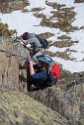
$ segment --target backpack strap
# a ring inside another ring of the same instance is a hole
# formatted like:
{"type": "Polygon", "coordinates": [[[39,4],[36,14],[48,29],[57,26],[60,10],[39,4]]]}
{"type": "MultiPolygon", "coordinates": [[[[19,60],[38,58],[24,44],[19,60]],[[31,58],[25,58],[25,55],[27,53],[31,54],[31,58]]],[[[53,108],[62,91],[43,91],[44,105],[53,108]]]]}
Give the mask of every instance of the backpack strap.
{"type": "Polygon", "coordinates": [[[50,70],[47,70],[47,74],[48,76],[46,81],[46,85],[49,87],[54,85],[57,81],[57,77],[52,74],[50,70]]]}

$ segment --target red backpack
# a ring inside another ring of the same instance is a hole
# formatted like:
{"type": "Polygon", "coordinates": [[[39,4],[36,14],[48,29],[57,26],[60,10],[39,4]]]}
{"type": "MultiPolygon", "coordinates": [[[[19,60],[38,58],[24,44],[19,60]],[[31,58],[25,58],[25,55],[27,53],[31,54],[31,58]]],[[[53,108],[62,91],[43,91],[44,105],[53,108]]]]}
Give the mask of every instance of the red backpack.
{"type": "Polygon", "coordinates": [[[60,68],[58,64],[54,63],[50,71],[49,69],[48,71],[47,74],[48,72],[48,77],[46,81],[46,85],[49,86],[54,86],[52,85],[56,84],[56,81],[57,83],[59,76],[60,78],[60,68]]]}
{"type": "Polygon", "coordinates": [[[60,77],[60,68],[58,64],[54,63],[52,69],[51,68],[51,73],[58,78],[60,77]]]}

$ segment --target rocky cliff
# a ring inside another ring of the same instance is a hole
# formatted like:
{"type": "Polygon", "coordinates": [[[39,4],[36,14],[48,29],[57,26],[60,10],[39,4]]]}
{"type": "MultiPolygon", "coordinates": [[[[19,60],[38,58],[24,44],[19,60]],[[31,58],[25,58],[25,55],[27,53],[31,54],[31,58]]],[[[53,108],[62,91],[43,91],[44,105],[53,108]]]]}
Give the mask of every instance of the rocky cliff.
{"type": "MultiPolygon", "coordinates": [[[[23,85],[23,81],[21,81],[21,77],[20,76],[24,77],[24,75],[26,80],[26,75],[25,70],[23,71],[19,69],[20,65],[22,65],[24,61],[20,64],[20,62],[23,60],[18,57],[19,56],[15,56],[12,54],[16,54],[20,56],[23,55],[23,57],[27,56],[28,55],[28,51],[24,50],[24,49],[20,44],[16,46],[13,46],[11,39],[1,39],[0,44],[0,50],[4,50],[6,52],[1,51],[0,54],[0,125],[37,125],[52,125],[66,125],[68,120],[55,111],[34,100],[35,99],[31,98],[27,95],[22,92],[21,92],[23,88],[24,92],[25,92],[23,85]]],[[[26,83],[27,82],[24,82],[24,86],[26,83]]]]}
{"type": "Polygon", "coordinates": [[[52,110],[49,108],[48,108],[40,103],[34,100],[27,95],[26,95],[23,93],[22,93],[15,91],[11,90],[13,91],[7,90],[0,90],[0,125],[65,125],[67,124],[67,120],[64,118],[59,114],[53,110],[52,110]]]}
{"type": "Polygon", "coordinates": [[[25,69],[21,68],[24,64],[25,60],[17,56],[13,55],[14,54],[25,57],[27,57],[29,53],[28,52],[23,46],[18,43],[17,45],[13,45],[12,43],[12,39],[6,38],[1,38],[0,43],[0,49],[5,51],[9,53],[6,53],[1,51],[0,54],[0,123],[4,125],[14,125],[12,124],[20,125],[24,124],[25,125],[31,124],[32,125],[36,125],[40,124],[45,125],[49,124],[54,125],[83,125],[84,123],[84,110],[83,112],[84,106],[84,73],[77,73],[71,74],[65,71],[61,70],[61,77],[57,84],[54,86],[43,90],[33,91],[29,93],[27,93],[28,95],[24,94],[27,92],[26,89],[26,73],[25,69]],[[38,102],[34,101],[38,99],[38,102]],[[32,99],[34,98],[35,100],[32,99]]]}
{"type": "MultiPolygon", "coordinates": [[[[54,86],[43,90],[33,91],[27,93],[26,86],[26,72],[24,66],[25,61],[24,59],[17,56],[15,56],[15,54],[20,56],[27,57],[29,53],[28,52],[23,46],[18,43],[17,45],[13,45],[12,43],[13,39],[5,37],[0,37],[0,46],[0,50],[5,50],[7,53],[0,51],[0,125],[84,125],[84,72],[78,73],[74,73],[72,74],[66,71],[61,70],[61,77],[57,84],[54,86]]],[[[40,24],[42,26],[46,26],[58,28],[63,31],[68,32],[74,31],[78,29],[78,27],[72,26],[72,23],[76,14],[73,10],[74,8],[75,7],[67,8],[66,9],[65,5],[62,5],[51,2],[46,1],[46,4],[51,7],[59,11],[52,12],[53,16],[49,19],[46,18],[44,14],[39,14],[39,12],[40,8],[35,8],[30,11],[38,11],[38,13],[35,13],[34,16],[43,18],[40,24]],[[59,21],[55,23],[50,21],[55,17],[59,21]],[[61,6],[65,6],[62,9],[61,6]]],[[[3,4],[0,4],[0,12],[5,13],[9,13],[13,11],[14,10],[21,10],[24,12],[28,12],[29,10],[23,8],[29,5],[28,1],[26,0],[17,0],[13,1],[1,0],[0,1],[3,4]]],[[[74,43],[76,43],[79,41],[70,41],[70,38],[64,35],[64,36],[59,37],[60,41],[56,41],[56,43],[51,44],[57,47],[65,47],[70,46],[74,43]]],[[[62,57],[64,56],[65,59],[69,59],[69,57],[67,54],[68,49],[67,51],[61,53],[61,52],[54,53],[54,57],[55,56],[62,57]]],[[[1,22],[0,28],[1,28],[0,32],[0,36],[3,35],[2,34],[7,36],[7,31],[6,26],[8,28],[7,23],[5,28],[2,28],[2,24],[1,22]]],[[[46,34],[41,34],[42,37],[47,38],[51,36],[53,36],[53,34],[49,33],[44,33],[46,34]]],[[[84,2],[83,0],[75,0],[76,3],[84,2]]],[[[48,52],[46,52],[52,56],[53,56],[53,53],[48,52]]]]}

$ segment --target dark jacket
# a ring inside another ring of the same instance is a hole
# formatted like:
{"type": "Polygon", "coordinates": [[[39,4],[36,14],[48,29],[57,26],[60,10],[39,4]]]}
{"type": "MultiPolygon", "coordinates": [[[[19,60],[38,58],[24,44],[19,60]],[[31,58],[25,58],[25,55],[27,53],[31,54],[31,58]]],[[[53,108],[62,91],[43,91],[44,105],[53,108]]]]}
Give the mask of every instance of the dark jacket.
{"type": "Polygon", "coordinates": [[[47,78],[48,78],[47,71],[45,70],[40,70],[40,68],[36,65],[34,65],[35,73],[36,74],[30,75],[30,83],[36,85],[40,85],[38,86],[42,85],[40,86],[45,86],[47,78]]]}

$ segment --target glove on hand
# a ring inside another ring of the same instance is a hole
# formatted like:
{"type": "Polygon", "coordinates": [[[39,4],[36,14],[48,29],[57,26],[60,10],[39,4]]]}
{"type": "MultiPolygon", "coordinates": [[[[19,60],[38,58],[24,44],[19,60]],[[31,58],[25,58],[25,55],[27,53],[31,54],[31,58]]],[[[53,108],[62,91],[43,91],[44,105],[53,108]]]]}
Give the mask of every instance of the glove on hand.
{"type": "Polygon", "coordinates": [[[32,62],[32,58],[30,57],[27,58],[28,62],[32,62]]]}

